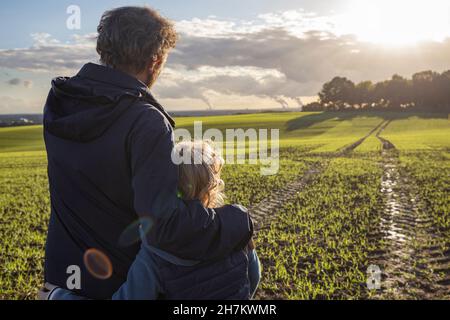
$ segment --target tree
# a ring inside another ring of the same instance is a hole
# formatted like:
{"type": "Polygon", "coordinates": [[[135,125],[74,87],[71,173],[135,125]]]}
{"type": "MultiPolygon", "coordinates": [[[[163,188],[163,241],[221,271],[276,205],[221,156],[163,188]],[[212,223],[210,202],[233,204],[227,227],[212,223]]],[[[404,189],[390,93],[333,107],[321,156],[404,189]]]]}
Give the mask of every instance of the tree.
{"type": "Polygon", "coordinates": [[[379,109],[382,110],[388,107],[387,94],[388,81],[385,81],[381,82],[377,82],[373,91],[373,96],[372,98],[375,104],[375,109],[379,109]]]}
{"type": "Polygon", "coordinates": [[[412,89],[411,83],[406,79],[398,75],[394,75],[391,80],[386,82],[384,90],[384,97],[388,102],[390,109],[399,109],[411,105],[413,102],[411,87],[412,89]]]}
{"type": "Polygon", "coordinates": [[[353,106],[354,102],[354,92],[355,86],[353,82],[344,77],[334,77],[331,81],[324,84],[322,90],[319,94],[320,101],[322,105],[328,106],[332,109],[338,110],[343,108],[347,105],[353,106]]]}
{"type": "MultiPolygon", "coordinates": [[[[321,109],[326,110],[369,109],[382,110],[397,110],[412,109],[437,112],[450,112],[450,69],[440,74],[433,71],[425,71],[414,74],[410,80],[399,75],[395,75],[389,80],[373,83],[370,81],[364,81],[355,85],[352,81],[344,77],[335,77],[331,81],[324,84],[322,89],[319,94],[321,109]]],[[[318,105],[310,105],[309,109],[319,109],[318,105]]]]}
{"type": "Polygon", "coordinates": [[[364,81],[359,83],[355,86],[354,99],[354,103],[361,109],[365,109],[369,108],[374,99],[373,98],[374,84],[370,81],[364,81]]]}
{"type": "Polygon", "coordinates": [[[317,102],[314,102],[307,104],[303,107],[302,111],[307,112],[311,112],[324,111],[323,105],[321,103],[317,102]]]}
{"type": "Polygon", "coordinates": [[[441,111],[445,112],[450,113],[450,70],[448,70],[439,75],[434,81],[436,89],[436,104],[434,108],[437,111],[441,111]]]}
{"type": "Polygon", "coordinates": [[[438,90],[435,87],[437,83],[436,77],[437,78],[439,74],[435,72],[431,71],[423,71],[413,75],[412,80],[414,96],[415,105],[419,108],[425,110],[432,108],[437,102],[436,95],[438,94],[438,90]]]}

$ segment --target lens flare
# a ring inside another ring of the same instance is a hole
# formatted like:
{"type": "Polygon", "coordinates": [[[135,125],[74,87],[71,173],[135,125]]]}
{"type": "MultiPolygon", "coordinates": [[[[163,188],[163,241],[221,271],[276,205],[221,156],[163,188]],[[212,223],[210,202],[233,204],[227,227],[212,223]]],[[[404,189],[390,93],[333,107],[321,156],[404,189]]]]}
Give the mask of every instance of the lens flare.
{"type": "Polygon", "coordinates": [[[130,246],[139,242],[141,235],[147,235],[151,229],[153,224],[151,218],[141,218],[134,222],[127,227],[122,233],[120,237],[118,242],[120,247],[126,247],[130,246]]]}
{"type": "Polygon", "coordinates": [[[90,274],[94,277],[98,279],[105,280],[109,279],[112,276],[113,270],[112,264],[108,256],[99,250],[94,248],[91,248],[86,251],[83,258],[84,263],[86,268],[90,274]]]}

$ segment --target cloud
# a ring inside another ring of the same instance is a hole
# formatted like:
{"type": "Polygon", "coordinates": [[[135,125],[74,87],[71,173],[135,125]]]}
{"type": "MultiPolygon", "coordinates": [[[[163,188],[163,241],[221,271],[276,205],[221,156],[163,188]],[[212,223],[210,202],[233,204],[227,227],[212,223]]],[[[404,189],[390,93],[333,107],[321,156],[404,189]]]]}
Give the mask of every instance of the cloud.
{"type": "Polygon", "coordinates": [[[32,88],[33,84],[33,81],[29,80],[24,80],[23,83],[26,88],[32,88]]]}
{"type": "Polygon", "coordinates": [[[15,98],[8,96],[0,96],[0,114],[6,114],[29,113],[34,113],[42,111],[42,103],[39,101],[31,100],[27,100],[19,98],[15,98]]]}
{"type": "Polygon", "coordinates": [[[9,85],[16,86],[22,83],[22,80],[18,78],[14,78],[7,81],[7,82],[9,85]]]}
{"type": "Polygon", "coordinates": [[[34,42],[32,46],[28,48],[10,49],[0,50],[0,67],[14,69],[22,71],[37,73],[68,74],[78,69],[86,62],[99,60],[95,49],[94,35],[90,34],[83,36],[74,35],[72,41],[67,43],[63,43],[51,37],[51,35],[44,33],[31,34],[34,42]]]}
{"type": "Polygon", "coordinates": [[[33,85],[33,81],[31,80],[23,80],[19,78],[13,78],[7,81],[6,82],[6,83],[12,86],[17,86],[22,85],[27,88],[31,88],[33,85]]]}
{"type": "Polygon", "coordinates": [[[339,16],[330,15],[326,16],[306,11],[302,9],[294,10],[272,12],[258,15],[255,19],[249,20],[221,20],[211,16],[205,19],[194,18],[190,20],[183,20],[176,23],[177,29],[185,35],[196,37],[205,37],[218,39],[225,38],[241,39],[246,37],[250,34],[259,33],[267,30],[282,29],[287,31],[288,33],[297,37],[302,37],[312,30],[318,30],[328,33],[341,34],[339,25],[341,20],[339,16]]]}
{"type": "Polygon", "coordinates": [[[56,39],[52,38],[51,34],[45,33],[35,33],[31,34],[31,36],[34,41],[34,46],[37,47],[42,47],[55,46],[60,44],[60,41],[56,39]]]}
{"type": "MultiPolygon", "coordinates": [[[[342,27],[338,16],[322,16],[301,10],[261,14],[252,20],[225,20],[214,17],[178,21],[176,25],[181,35],[180,42],[169,58],[169,62],[155,89],[156,96],[163,99],[199,99],[211,108],[213,99],[219,96],[248,96],[269,99],[285,107],[288,102],[296,106],[301,104],[300,97],[316,95],[324,82],[337,75],[346,76],[355,81],[370,80],[376,81],[388,78],[395,73],[408,76],[415,72],[430,69],[441,71],[450,68],[450,38],[439,42],[428,41],[415,46],[389,48],[358,40],[356,36],[349,34],[342,27]]],[[[45,33],[32,34],[34,44],[28,48],[0,50],[0,67],[36,73],[44,73],[54,75],[73,75],[84,63],[99,60],[95,48],[95,34],[73,36],[70,42],[64,43],[45,33]]],[[[23,85],[31,88],[32,82],[23,81],[23,85]]]]}
{"type": "Polygon", "coordinates": [[[208,95],[215,94],[252,96],[263,98],[270,98],[284,107],[288,106],[283,97],[295,99],[299,99],[299,90],[300,84],[292,80],[286,79],[286,76],[275,69],[268,69],[253,67],[238,66],[232,67],[217,67],[201,66],[195,69],[187,69],[183,66],[176,65],[174,69],[168,68],[161,77],[161,79],[155,87],[155,92],[158,97],[163,99],[184,98],[193,98],[202,100],[207,106],[211,107],[211,102],[208,95]]]}
{"type": "MultiPolygon", "coordinates": [[[[347,76],[357,81],[368,79],[377,80],[385,79],[396,73],[408,75],[421,70],[431,69],[441,71],[450,68],[448,57],[450,53],[450,38],[442,42],[428,42],[414,47],[392,48],[384,48],[368,43],[357,41],[354,36],[340,36],[330,33],[314,31],[307,32],[301,37],[297,37],[282,29],[273,29],[249,34],[244,38],[213,38],[193,36],[183,36],[177,50],[172,54],[171,61],[176,64],[183,64],[186,68],[196,70],[205,65],[220,68],[231,66],[251,67],[273,69],[284,75],[287,87],[295,85],[296,95],[312,95],[317,93],[322,83],[337,75],[347,76]]],[[[274,87],[275,92],[281,90],[274,87]]]]}

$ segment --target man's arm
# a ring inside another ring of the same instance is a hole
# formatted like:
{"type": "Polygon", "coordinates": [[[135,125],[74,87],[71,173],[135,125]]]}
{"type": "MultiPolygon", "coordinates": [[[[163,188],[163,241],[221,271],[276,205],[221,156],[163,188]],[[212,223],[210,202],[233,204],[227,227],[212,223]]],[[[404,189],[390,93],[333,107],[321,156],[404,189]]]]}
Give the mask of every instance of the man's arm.
{"type": "Polygon", "coordinates": [[[172,162],[171,155],[174,144],[172,129],[166,119],[156,110],[148,108],[137,122],[130,136],[129,147],[135,210],[142,219],[146,219],[152,226],[146,234],[149,244],[184,259],[203,260],[224,256],[236,249],[245,247],[252,236],[253,228],[248,212],[239,206],[229,205],[214,210],[203,207],[200,201],[183,201],[177,196],[178,174],[178,167],[172,162]]]}

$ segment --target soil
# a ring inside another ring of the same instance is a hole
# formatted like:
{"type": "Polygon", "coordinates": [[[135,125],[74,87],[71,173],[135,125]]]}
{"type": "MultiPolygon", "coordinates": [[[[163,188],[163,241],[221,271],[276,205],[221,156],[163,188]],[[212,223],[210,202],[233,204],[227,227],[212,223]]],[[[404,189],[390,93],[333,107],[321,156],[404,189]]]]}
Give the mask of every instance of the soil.
{"type": "Polygon", "coordinates": [[[399,153],[391,142],[380,136],[389,123],[389,121],[380,128],[376,135],[383,145],[382,160],[383,175],[380,190],[383,196],[384,208],[382,215],[379,235],[384,245],[384,250],[378,250],[372,254],[369,260],[371,264],[379,266],[381,270],[381,286],[372,297],[378,299],[450,299],[450,252],[445,239],[434,225],[432,220],[427,214],[425,205],[418,196],[415,190],[416,186],[405,170],[400,166],[399,153]]]}
{"type": "MultiPolygon", "coordinates": [[[[382,162],[383,174],[380,189],[383,199],[383,208],[380,225],[375,228],[376,232],[369,236],[382,244],[382,248],[370,253],[368,260],[369,264],[379,267],[381,272],[380,289],[375,289],[368,294],[368,298],[375,299],[450,299],[450,250],[444,236],[441,235],[426,212],[426,205],[417,195],[414,182],[400,165],[399,152],[391,142],[380,136],[384,129],[391,123],[387,120],[382,122],[363,138],[343,148],[332,156],[336,157],[347,156],[370,136],[375,134],[382,144],[382,162]]],[[[327,167],[327,160],[322,163],[313,165],[301,176],[259,203],[248,208],[254,221],[256,235],[260,231],[268,227],[285,204],[291,201],[318,175],[327,167]]],[[[260,299],[269,298],[260,294],[256,297],[260,299]]]]}

